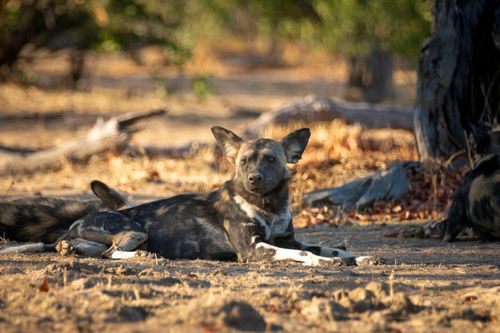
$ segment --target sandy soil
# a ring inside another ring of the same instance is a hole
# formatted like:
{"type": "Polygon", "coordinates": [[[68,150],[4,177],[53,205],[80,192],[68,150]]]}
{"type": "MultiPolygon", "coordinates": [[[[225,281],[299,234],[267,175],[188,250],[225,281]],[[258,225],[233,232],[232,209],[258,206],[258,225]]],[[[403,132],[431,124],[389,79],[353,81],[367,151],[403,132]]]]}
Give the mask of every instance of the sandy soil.
{"type": "MultiPolygon", "coordinates": [[[[402,239],[385,236],[397,233],[402,225],[387,219],[373,223],[345,220],[337,225],[323,224],[297,230],[298,237],[309,242],[332,246],[344,242],[353,253],[386,257],[387,265],[372,267],[305,267],[295,263],[252,264],[154,259],[114,260],[60,257],[55,254],[0,255],[0,332],[60,331],[65,332],[157,332],[221,332],[239,330],[250,331],[421,332],[500,332],[500,244],[471,241],[445,243],[435,239],[402,239]]],[[[321,58],[289,68],[251,71],[210,65],[210,61],[202,62],[204,73],[214,74],[215,94],[200,102],[186,87],[194,72],[188,68],[184,77],[172,72],[162,73],[167,83],[178,87],[165,95],[141,69],[119,57],[102,58],[96,55],[84,89],[74,93],[53,86],[61,70],[56,60],[47,58],[35,70],[42,85],[28,87],[10,83],[0,85],[0,144],[37,148],[50,146],[84,133],[98,116],[161,107],[171,110],[170,118],[150,123],[134,140],[144,144],[181,143],[195,139],[205,141],[212,140],[207,126],[217,123],[236,129],[257,114],[285,105],[310,93],[337,97],[342,92],[343,66],[321,58]]],[[[94,158],[87,164],[66,164],[59,170],[28,175],[0,176],[0,197],[37,194],[81,195],[92,179],[99,178],[141,200],[189,191],[212,190],[232,173],[227,165],[219,165],[212,151],[179,160],[168,160],[108,155],[94,158]]],[[[335,123],[314,127],[311,145],[296,169],[297,174],[292,183],[292,197],[297,225],[302,225],[300,198],[305,191],[336,185],[387,165],[392,161],[416,159],[411,133],[398,131],[367,131],[355,126],[348,127],[335,123]]],[[[414,81],[399,73],[397,104],[411,104],[414,81]]]]}
{"type": "Polygon", "coordinates": [[[0,328],[1,332],[40,331],[92,331],[111,332],[184,331],[221,332],[235,330],[374,332],[497,332],[500,315],[500,244],[472,242],[444,243],[438,240],[388,239],[383,234],[398,229],[397,225],[339,227],[319,226],[298,230],[298,238],[327,245],[345,242],[354,253],[379,255],[388,259],[388,265],[372,267],[305,267],[295,263],[265,264],[249,264],[202,261],[172,261],[160,259],[111,260],[59,257],[55,254],[33,255],[10,255],[1,257],[0,302],[0,328]],[[45,276],[49,283],[44,286],[45,276]]]}

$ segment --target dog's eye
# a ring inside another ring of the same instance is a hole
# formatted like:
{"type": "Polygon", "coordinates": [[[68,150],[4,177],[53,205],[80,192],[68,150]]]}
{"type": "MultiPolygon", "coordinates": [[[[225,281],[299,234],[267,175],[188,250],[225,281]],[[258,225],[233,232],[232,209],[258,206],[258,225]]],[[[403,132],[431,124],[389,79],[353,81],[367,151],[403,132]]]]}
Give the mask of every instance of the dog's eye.
{"type": "Polygon", "coordinates": [[[246,157],[242,157],[240,160],[240,164],[246,164],[248,160],[248,158],[246,157]]]}
{"type": "Polygon", "coordinates": [[[271,163],[273,163],[275,161],[275,157],[270,155],[266,155],[264,158],[266,162],[271,163]]]}

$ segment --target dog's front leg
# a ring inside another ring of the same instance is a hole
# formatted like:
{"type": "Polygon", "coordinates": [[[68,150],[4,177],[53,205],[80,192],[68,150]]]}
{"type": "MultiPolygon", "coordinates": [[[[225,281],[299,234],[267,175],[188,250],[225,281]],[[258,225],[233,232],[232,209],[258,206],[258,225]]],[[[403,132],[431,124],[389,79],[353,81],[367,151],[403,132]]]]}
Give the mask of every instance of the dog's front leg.
{"type": "Polygon", "coordinates": [[[285,261],[293,261],[302,263],[309,266],[316,266],[322,264],[347,265],[355,263],[349,259],[351,258],[331,257],[320,256],[308,251],[297,249],[283,248],[260,241],[257,241],[252,245],[247,261],[266,261],[270,262],[285,261]]]}
{"type": "Polygon", "coordinates": [[[341,249],[319,246],[312,245],[296,241],[299,243],[299,248],[303,250],[310,251],[316,253],[320,256],[331,257],[339,257],[349,261],[354,261],[356,265],[360,266],[369,265],[379,265],[385,263],[384,259],[379,257],[373,256],[359,256],[346,251],[341,249]]]}
{"type": "Polygon", "coordinates": [[[282,238],[276,238],[273,242],[274,245],[284,248],[300,250],[310,252],[317,256],[324,257],[333,258],[331,257],[341,258],[347,262],[353,264],[360,265],[358,266],[367,265],[373,265],[384,264],[384,259],[372,256],[358,256],[342,249],[326,247],[307,244],[296,240],[292,234],[290,237],[282,238]]]}
{"type": "Polygon", "coordinates": [[[268,233],[264,227],[256,221],[250,221],[238,222],[227,220],[225,224],[229,239],[238,257],[239,261],[246,262],[252,262],[265,261],[269,262],[286,261],[293,261],[300,262],[306,265],[316,266],[322,263],[332,263],[338,265],[344,265],[349,263],[341,258],[330,258],[318,256],[310,252],[294,249],[287,249],[264,242],[268,233]]]}

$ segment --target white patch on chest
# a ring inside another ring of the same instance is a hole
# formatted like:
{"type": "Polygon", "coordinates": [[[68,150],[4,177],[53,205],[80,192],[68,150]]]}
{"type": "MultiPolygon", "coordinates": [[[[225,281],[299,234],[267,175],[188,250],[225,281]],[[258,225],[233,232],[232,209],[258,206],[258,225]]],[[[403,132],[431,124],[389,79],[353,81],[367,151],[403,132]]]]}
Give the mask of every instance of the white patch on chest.
{"type": "Polygon", "coordinates": [[[292,219],[291,213],[288,205],[284,208],[282,213],[278,214],[272,214],[271,217],[266,219],[264,216],[269,215],[264,212],[259,208],[247,202],[245,199],[238,195],[237,194],[234,198],[235,201],[245,214],[250,218],[258,221],[260,225],[264,227],[265,233],[265,241],[275,237],[285,235],[289,225],[292,219]]]}

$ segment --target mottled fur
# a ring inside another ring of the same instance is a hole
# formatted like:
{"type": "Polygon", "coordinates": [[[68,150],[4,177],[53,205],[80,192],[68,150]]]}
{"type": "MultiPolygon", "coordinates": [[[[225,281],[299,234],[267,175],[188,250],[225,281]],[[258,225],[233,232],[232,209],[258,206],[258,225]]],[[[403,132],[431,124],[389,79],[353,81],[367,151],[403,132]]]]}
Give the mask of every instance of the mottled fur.
{"type": "Polygon", "coordinates": [[[197,258],[221,260],[261,261],[294,260],[315,266],[321,262],[371,264],[381,263],[379,259],[372,257],[358,257],[340,249],[333,249],[303,244],[295,240],[289,202],[288,182],[291,176],[286,163],[295,163],[300,159],[310,136],[309,129],[302,129],[291,133],[280,141],[265,139],[244,141],[232,132],[215,126],[212,131],[227,158],[236,165],[234,177],[217,190],[209,193],[185,194],[110,213],[106,212],[93,214],[77,221],[71,227],[65,239],[84,239],[109,246],[104,255],[114,258],[128,258],[137,254],[134,250],[142,249],[169,259],[193,259],[197,258]]]}
{"type": "Polygon", "coordinates": [[[126,199],[103,183],[95,180],[91,185],[93,191],[99,199],[93,200],[64,199],[43,197],[27,198],[22,198],[0,202],[0,236],[4,237],[11,240],[22,241],[39,241],[45,243],[53,243],[60,237],[67,232],[70,225],[75,221],[85,216],[99,211],[113,209],[113,210],[121,208],[128,204],[126,199]]]}
{"type": "Polygon", "coordinates": [[[465,227],[471,227],[480,238],[487,240],[496,240],[500,239],[500,154],[492,154],[481,159],[473,169],[466,174],[462,183],[455,193],[454,198],[445,223],[445,234],[444,239],[452,242],[465,227]]]}

